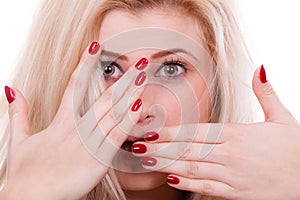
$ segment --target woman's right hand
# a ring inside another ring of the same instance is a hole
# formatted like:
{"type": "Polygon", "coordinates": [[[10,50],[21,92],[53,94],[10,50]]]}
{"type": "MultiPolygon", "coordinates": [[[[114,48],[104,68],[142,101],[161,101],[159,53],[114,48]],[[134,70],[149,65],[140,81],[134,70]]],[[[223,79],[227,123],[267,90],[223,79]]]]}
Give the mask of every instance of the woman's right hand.
{"type": "Polygon", "coordinates": [[[80,116],[79,111],[88,87],[90,78],[95,69],[96,64],[99,60],[100,52],[100,44],[94,42],[84,53],[77,68],[72,75],[63,97],[61,104],[53,121],[45,130],[35,134],[30,133],[28,123],[26,102],[22,94],[17,90],[6,87],[6,93],[8,97],[9,104],[10,128],[10,138],[8,154],[8,163],[7,182],[0,194],[0,199],[8,199],[12,200],[17,199],[45,200],[72,199],[79,199],[85,195],[95,187],[103,178],[107,172],[111,162],[114,156],[128,136],[124,131],[120,129],[120,123],[128,130],[138,121],[141,108],[135,112],[130,108],[143,90],[140,90],[134,94],[132,99],[128,103],[128,99],[137,86],[132,83],[139,70],[132,69],[130,73],[126,73],[118,82],[126,89],[117,94],[115,93],[116,83],[107,89],[83,116],[80,116]],[[121,105],[128,105],[120,111],[115,108],[121,105]],[[113,106],[111,100],[114,93],[114,104],[113,106]],[[131,120],[129,124],[127,120],[131,120]]]}

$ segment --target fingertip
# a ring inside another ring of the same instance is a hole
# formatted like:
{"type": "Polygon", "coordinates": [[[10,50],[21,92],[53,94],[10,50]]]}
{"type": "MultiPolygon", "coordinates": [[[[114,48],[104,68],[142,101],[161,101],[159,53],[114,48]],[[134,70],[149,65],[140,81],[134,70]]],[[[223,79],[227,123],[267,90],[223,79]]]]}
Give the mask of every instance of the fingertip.
{"type": "Polygon", "coordinates": [[[94,41],[89,45],[88,49],[88,53],[91,55],[95,55],[99,52],[100,48],[100,43],[96,41],[94,41]]]}
{"type": "Polygon", "coordinates": [[[262,84],[264,84],[268,82],[265,69],[264,66],[265,65],[261,65],[260,69],[259,70],[259,77],[262,84]]]}
{"type": "Polygon", "coordinates": [[[159,134],[153,131],[149,131],[151,132],[147,132],[144,137],[145,141],[148,142],[152,142],[156,141],[160,138],[159,134]]]}
{"type": "Polygon", "coordinates": [[[255,71],[252,84],[253,89],[256,94],[259,95],[262,93],[269,93],[269,92],[274,90],[272,90],[272,86],[270,82],[267,78],[266,71],[264,65],[261,65],[261,67],[257,68],[255,71]]]}
{"type": "Polygon", "coordinates": [[[141,71],[145,69],[148,65],[149,63],[148,59],[145,57],[141,58],[136,64],[135,67],[136,69],[141,71]]]}
{"type": "Polygon", "coordinates": [[[143,103],[141,98],[138,98],[134,103],[131,108],[131,109],[132,112],[136,112],[140,110],[141,110],[143,103]]]}
{"type": "Polygon", "coordinates": [[[176,176],[172,175],[168,175],[166,178],[166,182],[170,185],[178,185],[180,183],[180,179],[176,176]]]}
{"type": "Polygon", "coordinates": [[[9,87],[10,86],[6,86],[4,87],[6,98],[9,104],[12,104],[16,99],[16,94],[13,88],[9,87]]]}

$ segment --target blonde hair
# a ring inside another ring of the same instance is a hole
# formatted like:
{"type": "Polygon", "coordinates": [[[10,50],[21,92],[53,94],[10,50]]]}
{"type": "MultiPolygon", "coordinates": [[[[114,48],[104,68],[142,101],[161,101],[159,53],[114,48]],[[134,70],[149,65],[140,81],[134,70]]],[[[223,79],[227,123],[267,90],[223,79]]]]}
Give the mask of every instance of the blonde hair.
{"type": "MultiPolygon", "coordinates": [[[[98,40],[100,27],[103,19],[108,12],[119,9],[134,13],[138,13],[140,9],[171,8],[178,8],[183,12],[194,17],[197,23],[195,27],[202,31],[210,55],[214,61],[213,96],[211,122],[252,122],[252,113],[251,106],[246,102],[251,94],[250,86],[252,63],[242,38],[231,6],[228,0],[75,0],[44,0],[36,16],[29,36],[27,45],[19,62],[13,86],[22,91],[28,103],[30,131],[35,133],[45,129],[51,122],[56,113],[69,79],[77,65],[81,55],[88,44],[92,41],[98,40]]],[[[113,170],[111,169],[102,182],[83,199],[126,199],[113,170]]],[[[9,132],[7,128],[0,141],[0,171],[4,176],[5,170],[6,149],[9,132]]],[[[192,198],[196,199],[205,198],[195,193],[192,198]]]]}

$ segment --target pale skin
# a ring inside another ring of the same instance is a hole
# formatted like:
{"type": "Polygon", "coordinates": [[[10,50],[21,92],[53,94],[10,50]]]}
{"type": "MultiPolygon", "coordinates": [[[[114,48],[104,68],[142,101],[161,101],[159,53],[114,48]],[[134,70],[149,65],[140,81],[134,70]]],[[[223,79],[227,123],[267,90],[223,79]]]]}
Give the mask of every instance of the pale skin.
{"type": "MultiPolygon", "coordinates": [[[[109,13],[104,20],[100,32],[100,42],[119,34],[128,31],[142,28],[159,27],[166,29],[170,29],[180,33],[185,34],[194,39],[201,44],[203,43],[198,34],[193,27],[194,23],[192,18],[182,18],[160,10],[152,10],[135,16],[127,12],[119,11],[109,13]],[[111,26],[111,24],[117,24],[121,20],[125,22],[117,26],[111,26]]],[[[182,199],[181,194],[167,185],[165,181],[167,174],[154,172],[150,173],[126,173],[121,171],[117,171],[117,175],[122,188],[126,190],[130,195],[130,199],[182,199]]],[[[167,114],[166,125],[169,126],[179,125],[181,117],[180,110],[181,108],[174,95],[164,88],[156,85],[148,85],[141,96],[143,100],[144,109],[137,124],[139,126],[145,126],[151,123],[152,120],[159,117],[157,113],[150,114],[151,106],[157,104],[162,105],[167,114]]],[[[198,122],[208,122],[210,111],[210,95],[204,95],[207,91],[204,81],[193,65],[187,64],[188,71],[182,74],[185,81],[189,82],[199,103],[199,110],[201,110],[201,117],[198,122]]],[[[135,51],[124,56],[116,61],[125,71],[130,64],[143,57],[147,57],[150,63],[164,63],[165,61],[181,59],[178,55],[170,55],[157,58],[152,58],[159,50],[143,50],[135,51]]],[[[174,78],[174,79],[159,77],[158,82],[165,84],[182,84],[183,79],[174,78]]],[[[110,86],[114,82],[110,80],[107,82],[110,86]]],[[[141,138],[146,133],[142,133],[141,138]]],[[[148,76],[151,76],[150,71],[148,76]]],[[[119,75],[116,72],[115,76],[119,75]]],[[[185,59],[183,62],[187,62],[185,59]]]]}
{"type": "MultiPolygon", "coordinates": [[[[177,131],[179,124],[176,118],[168,118],[167,126],[159,132],[159,139],[151,142],[137,142],[147,146],[147,152],[136,156],[146,156],[151,152],[151,156],[157,160],[157,164],[152,167],[144,167],[161,173],[132,175],[123,173],[117,175],[124,189],[131,191],[132,199],[150,199],[180,197],[174,188],[227,199],[300,199],[300,193],[298,189],[300,173],[300,149],[299,145],[300,137],[300,127],[298,122],[281,103],[271,86],[270,82],[262,83],[259,77],[259,69],[254,72],[253,83],[253,89],[265,114],[265,122],[253,124],[222,124],[222,131],[210,132],[220,137],[207,137],[207,131],[211,124],[206,124],[210,110],[202,105],[201,109],[206,110],[207,115],[202,115],[201,123],[180,125],[197,131],[193,138],[187,131],[176,137],[172,133],[177,131]],[[179,142],[190,146],[193,151],[188,151],[181,158],[176,150],[180,149],[179,142]],[[167,185],[164,178],[169,174],[178,177],[180,183],[167,185]],[[201,149],[215,145],[204,158],[199,156],[201,149]],[[157,150],[165,146],[174,150],[167,154],[160,154],[157,150]],[[122,184],[122,179],[129,177],[136,180],[127,185],[122,184]],[[164,162],[173,164],[165,168],[164,162]],[[218,138],[213,140],[209,138],[218,138]]],[[[93,56],[86,50],[66,90],[60,107],[56,116],[50,126],[41,132],[34,135],[28,131],[27,108],[25,99],[18,90],[14,89],[16,97],[9,107],[11,134],[8,159],[8,181],[0,195],[1,199],[32,199],[78,199],[84,196],[100,182],[108,170],[107,166],[100,163],[85,150],[78,136],[77,128],[88,130],[86,134],[92,133],[94,127],[99,126],[107,130],[98,150],[105,146],[105,141],[112,142],[115,146],[120,147],[127,137],[114,122],[108,125],[104,121],[109,119],[112,108],[109,99],[115,84],[111,83],[109,88],[97,101],[92,108],[97,111],[98,123],[94,124],[89,123],[89,112],[83,116],[79,116],[79,109],[88,85],[89,78],[100,55],[99,51],[93,56]],[[73,105],[74,89],[78,100],[73,105]],[[77,123],[75,124],[73,118],[75,112],[77,123]],[[79,184],[74,184],[75,179],[79,184]]],[[[196,32],[190,29],[192,23],[190,18],[163,14],[155,10],[150,12],[146,12],[138,18],[126,12],[112,12],[104,22],[99,41],[125,30],[156,25],[178,31],[185,30],[189,36],[197,38],[196,32]],[[124,26],[107,26],[117,20],[122,19],[124,26]]],[[[153,101],[147,101],[147,95],[153,95],[153,90],[157,93],[159,89],[151,87],[146,88],[135,94],[132,103],[137,98],[141,97],[144,102],[143,106],[138,112],[131,112],[130,106],[121,115],[129,115],[135,123],[145,124],[147,109],[150,104],[159,103],[165,106],[170,115],[176,108],[176,100],[170,105],[163,102],[173,97],[165,93],[166,97],[161,97],[158,102],[153,101]]],[[[200,98],[206,87],[199,88],[200,77],[195,73],[187,71],[184,77],[192,84],[195,79],[194,88],[200,98]]],[[[146,51],[127,55],[131,63],[135,63],[143,56],[150,58],[154,52],[146,51]]],[[[133,66],[128,66],[123,77],[117,80],[128,84],[132,78],[127,72],[135,70],[133,66]]],[[[102,150],[109,153],[108,162],[112,159],[116,152],[114,148],[102,150]]],[[[130,91],[130,87],[137,87],[129,85],[127,90],[120,94],[119,102],[130,91]]]]}

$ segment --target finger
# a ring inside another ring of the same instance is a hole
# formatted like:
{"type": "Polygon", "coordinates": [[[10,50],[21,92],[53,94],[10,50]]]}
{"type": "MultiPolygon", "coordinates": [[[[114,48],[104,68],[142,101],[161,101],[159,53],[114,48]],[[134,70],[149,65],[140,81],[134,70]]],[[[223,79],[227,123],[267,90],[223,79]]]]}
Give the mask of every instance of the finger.
{"type": "Polygon", "coordinates": [[[100,120],[109,112],[116,102],[112,102],[113,94],[116,94],[116,90],[117,86],[121,86],[120,91],[119,89],[118,97],[119,99],[114,101],[117,101],[123,96],[126,91],[127,93],[129,89],[133,82],[131,77],[133,73],[127,73],[131,75],[131,76],[130,76],[126,74],[118,81],[122,82],[122,84],[118,84],[118,82],[114,84],[105,91],[89,110],[82,117],[79,121],[78,124],[80,133],[81,132],[85,132],[89,134],[84,137],[85,139],[95,128],[100,120]],[[83,129],[83,131],[81,131],[81,126],[83,129]]]}
{"type": "Polygon", "coordinates": [[[237,199],[236,197],[236,193],[234,189],[234,188],[227,184],[219,181],[211,180],[191,179],[176,175],[169,175],[167,178],[167,183],[171,186],[180,190],[189,191],[203,195],[207,196],[224,198],[229,199],[237,199]]]}
{"type": "Polygon", "coordinates": [[[153,157],[142,157],[141,160],[141,164],[142,162],[144,168],[149,170],[152,171],[157,171],[170,174],[174,174],[182,176],[187,178],[200,179],[206,179],[222,181],[228,181],[228,173],[226,170],[225,166],[219,164],[203,162],[195,161],[191,161],[175,160],[163,158],[153,157]]]}
{"type": "Polygon", "coordinates": [[[133,68],[131,68],[122,76],[120,80],[119,80],[104,92],[104,94],[102,95],[82,118],[80,123],[84,129],[85,132],[88,133],[92,132],[92,131],[105,116],[108,112],[113,121],[119,121],[123,117],[127,110],[127,106],[131,104],[130,99],[131,96],[136,97],[134,94],[139,92],[138,88],[142,85],[136,86],[133,81],[138,77],[139,71],[133,68]],[[113,105],[116,107],[112,109],[113,105]]]}
{"type": "Polygon", "coordinates": [[[97,65],[100,53],[99,48],[100,50],[100,44],[97,42],[92,42],[89,46],[84,52],[77,67],[71,76],[67,87],[62,100],[61,106],[59,110],[59,111],[64,113],[66,112],[70,113],[71,112],[77,115],[78,113],[86,93],[91,75],[94,71],[97,65]]]}
{"type": "Polygon", "coordinates": [[[214,144],[189,143],[182,142],[160,143],[152,143],[136,142],[132,147],[132,151],[134,155],[138,157],[147,156],[158,157],[170,159],[174,160],[178,159],[185,160],[190,160],[215,163],[218,164],[222,164],[226,161],[222,157],[222,148],[214,144]]]}
{"type": "MultiPolygon", "coordinates": [[[[114,111],[114,107],[112,107],[110,111],[105,116],[102,120],[99,121],[95,129],[89,134],[86,133],[84,128],[81,128],[82,132],[79,132],[81,138],[88,143],[92,145],[89,146],[92,147],[93,151],[97,149],[101,144],[107,135],[117,126],[123,133],[128,135],[130,131],[132,126],[134,126],[136,122],[135,120],[131,120],[128,116],[135,116],[137,115],[128,115],[129,108],[131,112],[136,113],[132,111],[133,107],[136,109],[135,105],[137,101],[140,101],[140,108],[136,111],[139,111],[138,114],[142,108],[142,103],[140,98],[139,100],[139,98],[142,93],[144,89],[145,88],[141,88],[132,96],[134,97],[129,100],[129,105],[123,107],[127,110],[122,113],[118,114],[119,116],[117,120],[116,120],[114,116],[115,112],[114,111]]],[[[134,117],[132,118],[135,119],[134,117]]]]}
{"type": "Polygon", "coordinates": [[[254,75],[253,82],[253,89],[257,97],[264,112],[266,121],[274,122],[278,121],[279,122],[288,122],[292,120],[290,119],[294,120],[291,114],[281,102],[277,95],[273,89],[271,84],[266,78],[266,73],[264,67],[265,66],[262,66],[256,70],[254,75]]]}
{"type": "Polygon", "coordinates": [[[169,142],[173,141],[182,142],[193,142],[197,143],[216,144],[220,144],[224,143],[226,139],[225,139],[223,130],[225,127],[225,125],[220,123],[221,124],[206,123],[202,123],[200,124],[188,124],[177,126],[169,127],[165,127],[158,133],[154,132],[150,132],[146,133],[144,139],[149,142],[151,141],[160,142],[169,142]]]}
{"type": "Polygon", "coordinates": [[[12,146],[18,145],[28,137],[29,137],[29,132],[28,115],[27,104],[25,99],[23,95],[16,89],[11,88],[7,86],[5,86],[5,92],[7,99],[9,103],[9,108],[10,128],[11,137],[10,141],[12,146]]]}
{"type": "Polygon", "coordinates": [[[114,127],[113,128],[103,142],[99,147],[97,150],[96,156],[101,163],[107,164],[109,167],[115,154],[117,153],[124,142],[127,139],[128,135],[126,131],[130,131],[133,127],[138,121],[142,112],[143,108],[142,104],[139,110],[133,111],[132,109],[128,110],[128,111],[126,115],[120,123],[114,127]],[[125,132],[124,131],[125,128],[125,132]]]}
{"type": "MultiPolygon", "coordinates": [[[[115,124],[119,124],[119,127],[122,128],[120,123],[124,118],[125,114],[126,116],[127,110],[131,107],[133,110],[133,106],[141,106],[142,100],[138,97],[140,97],[144,90],[144,87],[142,87],[134,93],[134,94],[131,98],[126,95],[124,95],[118,103],[112,107],[109,111],[98,123],[98,127],[101,127],[101,130],[105,133],[112,129],[115,125],[115,124]]],[[[129,134],[129,131],[125,132],[125,127],[123,131],[127,134],[129,134]]]]}

